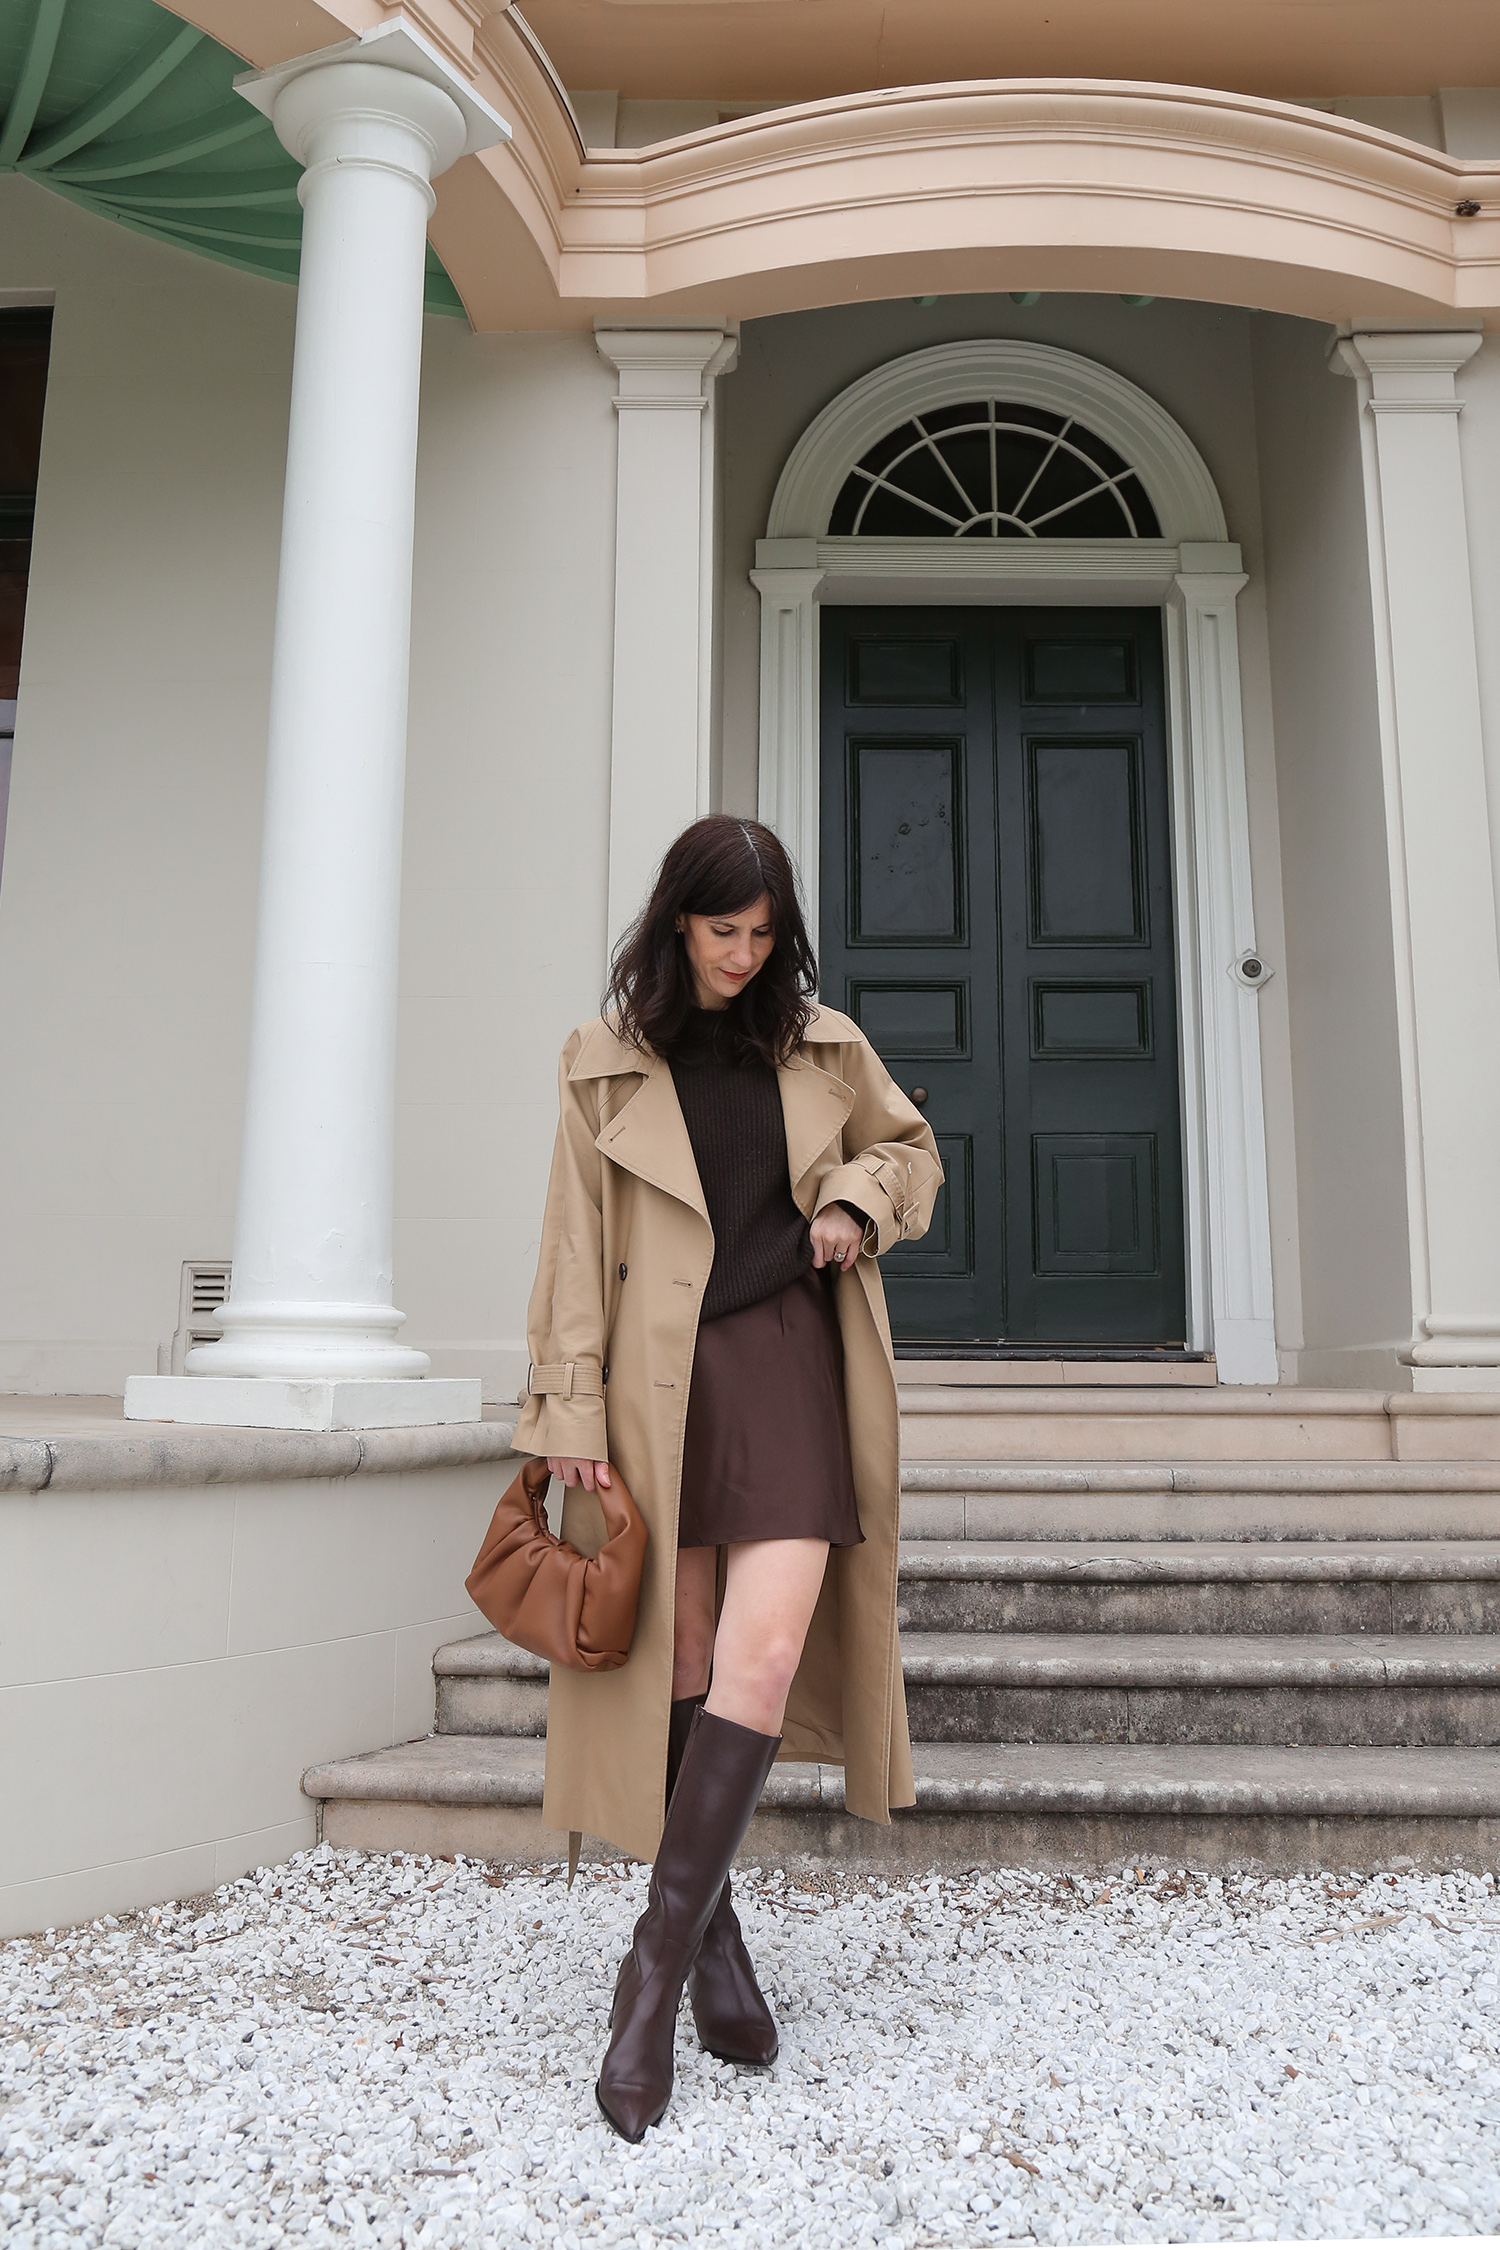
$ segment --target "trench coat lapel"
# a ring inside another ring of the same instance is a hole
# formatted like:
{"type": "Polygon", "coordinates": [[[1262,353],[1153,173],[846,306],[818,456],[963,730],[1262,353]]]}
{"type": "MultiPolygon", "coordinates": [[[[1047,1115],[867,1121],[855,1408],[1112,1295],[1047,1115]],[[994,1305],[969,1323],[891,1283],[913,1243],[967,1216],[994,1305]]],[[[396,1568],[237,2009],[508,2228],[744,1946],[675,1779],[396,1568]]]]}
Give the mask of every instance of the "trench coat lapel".
{"type": "Polygon", "coordinates": [[[642,1057],[637,1053],[635,1067],[647,1062],[641,1086],[597,1135],[595,1145],[609,1160],[683,1203],[707,1219],[707,1209],[687,1129],[668,1063],[659,1056],[642,1057]]]}
{"type": "Polygon", "coordinates": [[[805,1051],[780,1067],[778,1073],[788,1148],[789,1170],[793,1196],[809,1218],[817,1182],[809,1177],[820,1156],[838,1137],[854,1105],[854,1091],[843,1079],[814,1063],[805,1051]]]}

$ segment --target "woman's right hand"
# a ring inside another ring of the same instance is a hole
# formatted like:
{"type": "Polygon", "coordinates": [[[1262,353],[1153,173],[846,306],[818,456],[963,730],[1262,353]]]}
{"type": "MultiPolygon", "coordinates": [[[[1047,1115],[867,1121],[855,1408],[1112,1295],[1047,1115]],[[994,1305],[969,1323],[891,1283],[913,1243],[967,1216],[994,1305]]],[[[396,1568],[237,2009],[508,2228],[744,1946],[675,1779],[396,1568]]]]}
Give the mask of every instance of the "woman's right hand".
{"type": "Polygon", "coordinates": [[[592,1492],[598,1485],[608,1489],[612,1481],[607,1461],[567,1456],[548,1456],[549,1473],[567,1486],[579,1486],[592,1492]]]}

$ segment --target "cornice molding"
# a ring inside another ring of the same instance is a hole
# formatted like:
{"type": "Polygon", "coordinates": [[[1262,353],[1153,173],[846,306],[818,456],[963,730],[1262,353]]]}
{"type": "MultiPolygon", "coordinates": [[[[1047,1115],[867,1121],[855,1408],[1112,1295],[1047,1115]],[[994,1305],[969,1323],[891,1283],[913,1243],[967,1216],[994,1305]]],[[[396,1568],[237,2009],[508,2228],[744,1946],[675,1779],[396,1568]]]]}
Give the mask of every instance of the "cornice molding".
{"type": "Polygon", "coordinates": [[[774,266],[844,268],[916,254],[967,264],[1002,253],[1011,277],[1054,286],[1114,286],[1156,279],[1146,261],[1172,262],[1175,293],[1310,311],[1352,288],[1404,307],[1494,307],[1500,300],[1500,166],[1466,164],[1348,120],[1246,97],[1177,87],[1042,81],[909,89],[767,113],[643,151],[592,151],[565,221],[566,261],[592,288],[637,287],[655,294],[709,280],[757,282],[774,266]],[[1478,201],[1480,217],[1458,219],[1461,201],[1478,201]]]}

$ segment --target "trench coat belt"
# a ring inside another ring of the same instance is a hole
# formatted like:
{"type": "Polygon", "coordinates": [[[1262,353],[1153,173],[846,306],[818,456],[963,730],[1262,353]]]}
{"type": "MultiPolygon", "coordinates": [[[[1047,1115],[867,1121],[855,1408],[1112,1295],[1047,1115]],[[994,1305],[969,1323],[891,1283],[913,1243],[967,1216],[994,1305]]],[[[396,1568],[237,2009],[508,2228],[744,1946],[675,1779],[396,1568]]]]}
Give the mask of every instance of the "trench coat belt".
{"type": "Polygon", "coordinates": [[[578,1396],[602,1397],[604,1393],[602,1371],[598,1365],[584,1362],[570,1361],[541,1365],[530,1364],[528,1368],[527,1394],[534,1395],[543,1393],[560,1395],[565,1400],[578,1396]]]}

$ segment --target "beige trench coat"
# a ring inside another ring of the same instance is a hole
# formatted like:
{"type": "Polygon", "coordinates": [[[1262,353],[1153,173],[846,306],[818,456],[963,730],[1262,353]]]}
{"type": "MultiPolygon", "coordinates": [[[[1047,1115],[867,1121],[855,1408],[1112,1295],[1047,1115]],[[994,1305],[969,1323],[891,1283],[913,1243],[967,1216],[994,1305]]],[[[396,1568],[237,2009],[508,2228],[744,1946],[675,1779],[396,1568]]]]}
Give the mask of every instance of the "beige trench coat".
{"type": "MultiPolygon", "coordinates": [[[[521,1452],[608,1459],[619,1467],[649,1529],[635,1639],[627,1665],[614,1672],[551,1671],[543,1819],[550,1828],[588,1833],[644,1860],[654,1856],[663,1825],[679,1500],[686,1411],[700,1308],[715,1249],[698,1174],[668,1063],[625,1042],[602,1018],[573,1033],[560,1057],[560,1119],[527,1332],[533,1371],[515,1442],[521,1452]]],[[[931,1132],[848,1017],[818,1009],[801,1053],[779,1071],[793,1196],[808,1219],[834,1201],[854,1204],[871,1221],[857,1265],[837,1281],[854,1475],[864,1544],[834,1551],[787,1709],[781,1758],[843,1763],[848,1809],[878,1822],[915,1798],[897,1639],[898,1421],[891,1344],[877,1254],[925,1232],[943,1174],[931,1132]]],[[[589,1553],[604,1537],[596,1498],[575,1488],[566,1495],[563,1534],[589,1553]]]]}

